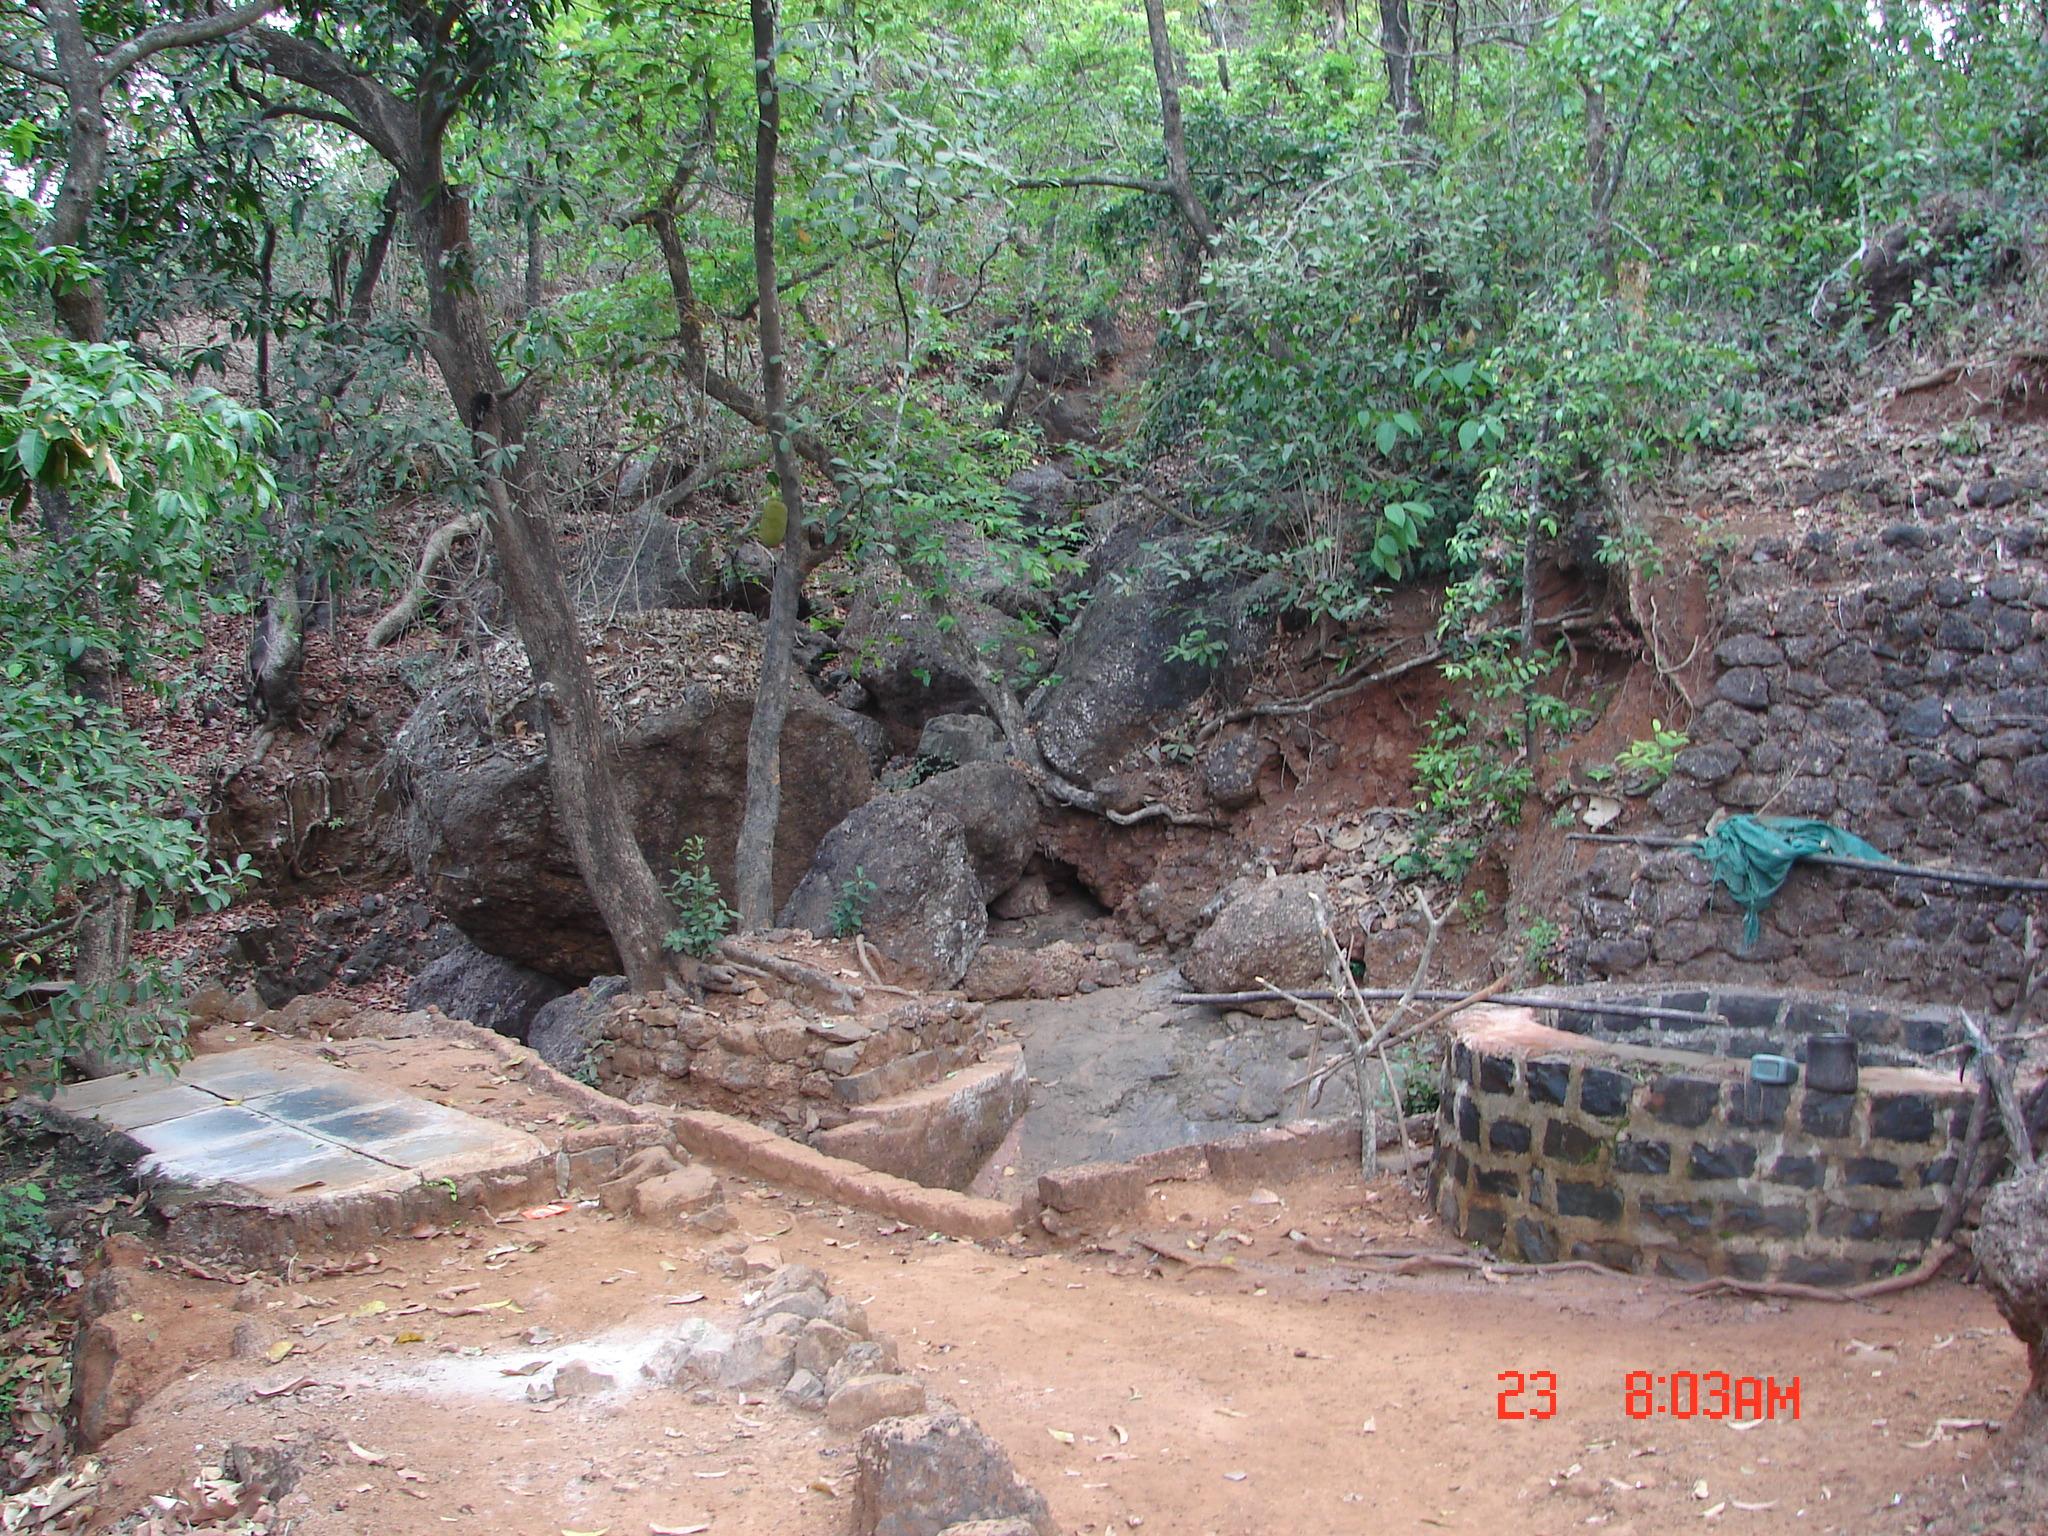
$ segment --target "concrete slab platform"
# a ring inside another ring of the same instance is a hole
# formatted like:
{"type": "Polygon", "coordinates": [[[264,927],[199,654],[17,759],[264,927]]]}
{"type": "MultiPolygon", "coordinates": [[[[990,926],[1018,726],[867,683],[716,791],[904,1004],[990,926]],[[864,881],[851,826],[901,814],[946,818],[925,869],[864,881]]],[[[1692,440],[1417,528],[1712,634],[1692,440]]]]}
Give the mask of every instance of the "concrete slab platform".
{"type": "Polygon", "coordinates": [[[257,1205],[298,1204],[404,1192],[428,1183],[524,1170],[549,1157],[545,1146],[529,1134],[363,1079],[282,1046],[261,1045],[194,1059],[175,1078],[129,1073],[60,1089],[44,1112],[60,1126],[68,1119],[111,1134],[137,1157],[139,1173],[160,1195],[257,1205]]]}

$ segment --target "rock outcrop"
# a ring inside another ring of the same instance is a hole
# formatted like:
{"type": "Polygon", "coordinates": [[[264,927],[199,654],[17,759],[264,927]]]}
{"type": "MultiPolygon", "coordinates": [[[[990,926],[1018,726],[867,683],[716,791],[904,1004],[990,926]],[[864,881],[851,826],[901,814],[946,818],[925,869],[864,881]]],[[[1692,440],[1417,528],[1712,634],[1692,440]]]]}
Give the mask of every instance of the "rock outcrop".
{"type": "Polygon", "coordinates": [[[1019,768],[1005,762],[981,761],[938,774],[907,793],[953,818],[961,827],[984,902],[994,902],[1016,884],[1036,846],[1039,823],[1039,805],[1030,781],[1019,768]]]}
{"type": "Polygon", "coordinates": [[[823,838],[814,861],[781,912],[782,926],[807,928],[822,936],[834,936],[841,916],[856,920],[861,933],[887,956],[937,987],[957,986],[987,931],[986,900],[965,829],[953,815],[926,797],[907,792],[875,799],[857,809],[823,838]]]}
{"type": "Polygon", "coordinates": [[[1056,1528],[1043,1497],[1017,1474],[1006,1452],[968,1417],[952,1409],[934,1413],[886,1420],[865,1432],[858,1445],[853,1528],[858,1536],[936,1536],[969,1522],[1018,1519],[1039,1536],[1053,1536],[1056,1528]]]}
{"type": "MultiPolygon", "coordinates": [[[[839,635],[839,659],[867,690],[877,714],[901,751],[913,751],[925,724],[935,717],[979,710],[982,697],[923,603],[906,585],[890,582],[885,576],[856,596],[839,635]]],[[[952,600],[966,643],[984,651],[999,674],[1015,678],[1049,657],[1052,643],[989,602],[969,594],[952,600]]],[[[981,583],[994,596],[1004,590],[998,573],[981,583]]]]}
{"type": "Polygon", "coordinates": [[[592,1046],[602,1039],[600,1025],[613,1000],[629,990],[624,976],[603,976],[594,978],[588,985],[559,997],[541,1007],[532,1020],[526,1042],[548,1065],[572,1076],[582,1076],[589,1070],[592,1046]]]}
{"type": "MultiPolygon", "coordinates": [[[[482,949],[571,982],[620,969],[613,945],[556,823],[540,725],[521,658],[494,657],[487,683],[474,675],[424,700],[394,742],[393,780],[406,802],[406,850],[429,899],[482,949]]],[[[740,614],[691,611],[644,617],[640,626],[618,626],[593,644],[593,662],[619,734],[615,766],[640,839],[659,876],[667,873],[686,838],[703,837],[710,871],[725,891],[733,889],[733,854],[745,796],[746,742],[759,643],[754,622],[740,614]]],[[[774,887],[779,900],[796,888],[823,837],[873,792],[868,756],[847,713],[801,688],[794,695],[782,749],[782,802],[775,844],[774,887]]]]}
{"type": "Polygon", "coordinates": [[[2028,1351],[2031,1379],[2027,1403],[2036,1423],[2048,1428],[2048,1165],[2041,1165],[1998,1186],[1987,1199],[1972,1250],[1998,1309],[2028,1351]]]}
{"type": "Polygon", "coordinates": [[[405,997],[408,1009],[436,1007],[450,1017],[465,1020],[525,1043],[534,1020],[544,1007],[568,991],[559,980],[484,951],[466,941],[430,964],[413,981],[405,997]]]}
{"type": "Polygon", "coordinates": [[[1267,590],[1235,573],[1205,570],[1194,539],[1179,535],[1143,543],[1134,529],[1114,533],[1099,552],[1094,593],[1077,622],[1062,635],[1055,668],[1060,682],[1045,692],[1034,708],[1039,744],[1049,764],[1069,779],[1085,785],[1105,775],[1130,751],[1213,688],[1228,698],[1241,692],[1267,632],[1260,615],[1267,590]]]}
{"type": "Polygon", "coordinates": [[[1211,993],[1247,990],[1262,986],[1260,978],[1287,987],[1317,984],[1326,973],[1325,945],[1317,920],[1316,902],[1329,903],[1325,883],[1318,875],[1290,875],[1267,880],[1240,882],[1229,890],[1217,915],[1180,960],[1180,970],[1194,988],[1211,993]]]}

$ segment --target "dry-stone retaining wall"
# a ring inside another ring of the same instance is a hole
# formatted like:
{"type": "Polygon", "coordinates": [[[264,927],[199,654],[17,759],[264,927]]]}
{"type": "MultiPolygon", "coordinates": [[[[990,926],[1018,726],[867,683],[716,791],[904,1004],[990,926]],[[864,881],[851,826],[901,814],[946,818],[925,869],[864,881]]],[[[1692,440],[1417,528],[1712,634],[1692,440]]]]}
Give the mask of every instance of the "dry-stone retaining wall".
{"type": "MultiPolygon", "coordinates": [[[[2048,850],[2048,529],[2037,529],[2029,487],[1995,480],[1963,492],[1977,513],[1958,516],[1955,486],[1920,486],[1913,495],[1925,518],[1852,534],[1818,527],[1797,538],[1760,538],[1731,565],[1715,648],[1716,679],[1671,777],[1652,799],[1656,822],[1633,830],[1696,837],[1717,811],[1828,818],[1900,860],[2040,877],[2048,850]]],[[[1691,852],[1603,848],[1586,874],[1574,960],[1587,978],[1716,975],[1736,980],[1828,984],[1852,977],[1857,988],[1978,1008],[2011,1005],[2024,975],[2025,899],[2019,895],[1800,866],[1765,914],[1758,942],[1745,947],[1742,915],[1691,852]]]]}
{"type": "Polygon", "coordinates": [[[1446,1065],[1432,1185],[1439,1212],[1453,1231],[1513,1259],[1541,1264],[1571,1257],[1686,1279],[1717,1275],[1835,1285],[1883,1274],[1922,1255],[1947,1196],[1973,1093],[1951,1076],[1922,1069],[1865,1068],[1856,1093],[1750,1083],[1745,1060],[1611,1043],[1545,1026],[1530,1009],[1468,1009],[1452,1023],[1456,1043],[1446,1065]]]}
{"type": "Polygon", "coordinates": [[[630,1102],[668,1104],[716,1110],[801,1134],[846,1123],[851,1109],[921,1086],[983,1058],[989,1045],[981,1004],[946,996],[908,1000],[883,1013],[862,1017],[809,1017],[787,1004],[746,1005],[722,1015],[664,998],[636,997],[620,1001],[601,1021],[595,1054],[597,1086],[630,1102]]]}

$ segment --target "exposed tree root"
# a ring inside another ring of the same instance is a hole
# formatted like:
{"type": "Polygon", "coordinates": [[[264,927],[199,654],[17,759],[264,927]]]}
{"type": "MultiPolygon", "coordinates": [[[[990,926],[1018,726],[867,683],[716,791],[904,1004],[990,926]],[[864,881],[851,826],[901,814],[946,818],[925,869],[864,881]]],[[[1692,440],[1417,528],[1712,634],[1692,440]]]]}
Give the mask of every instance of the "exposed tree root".
{"type": "Polygon", "coordinates": [[[482,513],[471,512],[442,523],[427,540],[414,575],[400,598],[376,623],[368,633],[366,644],[373,649],[388,646],[416,622],[424,605],[433,573],[450,552],[458,539],[478,535],[484,527],[482,513]]]}
{"type": "Polygon", "coordinates": [[[1957,1249],[1952,1242],[1933,1244],[1913,1271],[1849,1287],[1834,1289],[1791,1282],[1745,1281],[1723,1276],[1684,1287],[1687,1295],[1733,1295],[1841,1303],[1869,1300],[1913,1288],[1933,1278],[1957,1249]]]}

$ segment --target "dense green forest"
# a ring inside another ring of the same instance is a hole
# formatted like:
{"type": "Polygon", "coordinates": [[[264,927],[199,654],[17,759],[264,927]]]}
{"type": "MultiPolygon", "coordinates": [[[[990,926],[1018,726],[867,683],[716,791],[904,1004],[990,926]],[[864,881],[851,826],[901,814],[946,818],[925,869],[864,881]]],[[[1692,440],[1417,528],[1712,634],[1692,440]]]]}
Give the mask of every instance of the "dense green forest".
{"type": "MultiPolygon", "coordinates": [[[[230,900],[247,874],[209,850],[179,777],[122,711],[137,691],[180,690],[209,623],[246,617],[253,718],[291,728],[306,630],[343,604],[387,614],[373,644],[418,621],[418,546],[394,547],[377,513],[407,493],[447,503],[439,545],[486,531],[506,614],[544,688],[550,766],[572,849],[635,985],[692,979],[667,880],[636,846],[622,808],[558,536],[650,465],[725,538],[781,550],[750,569],[767,635],[733,905],[748,926],[766,923],[780,719],[807,594],[862,581],[894,583],[931,614],[1051,798],[1090,807],[1099,793],[1044,763],[1019,699],[1043,678],[999,662],[961,623],[956,536],[969,529],[1044,597],[1012,618],[1049,627],[1071,610],[1083,520],[1033,507],[1010,483],[1056,445],[1097,502],[1132,489],[1173,503],[1194,565],[1256,575],[1271,610],[1346,633],[1417,579],[1443,587],[1445,655],[1529,731],[1546,668],[1527,581],[1538,548],[1575,540],[1621,576],[1657,574],[1630,492],[1679,456],[1733,447],[1774,418],[1831,409],[1854,368],[1974,323],[1973,298],[2022,263],[2040,218],[2048,137],[2048,7],[2027,3],[1428,0],[1046,0],[1040,5],[557,3],[25,0],[0,14],[0,926],[9,994],[40,1003],[9,1064],[53,1060],[91,1027],[120,1046],[175,1039],[170,980],[129,963],[127,929],[230,900]],[[1102,429],[1073,433],[1040,387],[1113,330],[1136,339],[1102,429]]],[[[1475,722],[1439,731],[1438,795],[1515,798],[1475,722]]],[[[1194,624],[1173,645],[1180,660],[1215,665],[1223,642],[1194,624]]]]}

